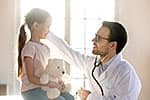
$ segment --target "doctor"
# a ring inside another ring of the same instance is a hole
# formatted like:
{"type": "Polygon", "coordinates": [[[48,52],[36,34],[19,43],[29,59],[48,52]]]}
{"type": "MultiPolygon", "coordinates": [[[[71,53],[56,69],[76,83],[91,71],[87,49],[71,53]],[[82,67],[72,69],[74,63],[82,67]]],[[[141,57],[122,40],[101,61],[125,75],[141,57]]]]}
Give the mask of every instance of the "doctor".
{"type": "Polygon", "coordinates": [[[116,22],[110,22],[104,21],[99,29],[95,35],[95,36],[92,41],[93,43],[93,48],[92,53],[96,55],[96,57],[88,56],[83,55],[73,50],[62,40],[56,36],[52,33],[49,33],[47,37],[48,40],[57,47],[62,54],[63,58],[68,62],[75,65],[87,75],[89,80],[91,89],[90,90],[82,89],[78,90],[79,95],[81,99],[82,100],[137,100],[140,93],[141,88],[141,84],[139,78],[136,73],[132,65],[124,59],[122,57],[120,53],[124,47],[127,41],[127,33],[125,29],[120,23],[116,22]]]}

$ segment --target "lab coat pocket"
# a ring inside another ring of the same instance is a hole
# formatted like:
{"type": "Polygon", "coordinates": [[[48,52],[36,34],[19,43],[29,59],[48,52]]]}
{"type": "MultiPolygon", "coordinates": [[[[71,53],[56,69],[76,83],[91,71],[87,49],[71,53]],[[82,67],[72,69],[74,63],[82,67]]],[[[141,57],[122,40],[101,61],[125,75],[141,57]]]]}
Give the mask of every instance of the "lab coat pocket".
{"type": "Polygon", "coordinates": [[[114,98],[113,100],[115,99],[115,95],[113,95],[114,93],[114,80],[115,82],[114,78],[113,78],[107,75],[110,75],[106,72],[102,77],[101,75],[101,81],[100,82],[104,91],[104,95],[109,97],[114,98]]]}

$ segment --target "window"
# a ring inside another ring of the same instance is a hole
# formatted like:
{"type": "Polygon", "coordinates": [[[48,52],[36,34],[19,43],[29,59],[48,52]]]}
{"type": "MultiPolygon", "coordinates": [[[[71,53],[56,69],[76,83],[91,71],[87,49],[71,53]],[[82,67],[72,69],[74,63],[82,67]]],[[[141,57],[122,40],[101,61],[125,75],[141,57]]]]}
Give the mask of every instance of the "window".
{"type": "MultiPolygon", "coordinates": [[[[71,21],[70,32],[70,41],[71,47],[80,52],[86,55],[92,55],[91,53],[92,43],[91,41],[99,27],[100,27],[101,22],[104,20],[113,20],[114,18],[114,1],[112,0],[71,0],[71,4],[70,2],[71,7],[70,16],[71,16],[70,23],[71,21]]],[[[86,76],[80,72],[77,68],[73,67],[71,67],[71,72],[72,79],[73,93],[75,93],[77,89],[81,88],[79,87],[89,88],[88,84],[88,80],[86,76]],[[76,74],[79,73],[81,74],[76,74]],[[78,84],[80,85],[77,85],[78,84]]]]}
{"type": "MultiPolygon", "coordinates": [[[[113,20],[114,18],[114,11],[115,13],[114,4],[114,0],[21,0],[21,17],[22,19],[21,23],[23,23],[24,18],[23,18],[26,13],[27,12],[32,8],[37,7],[45,9],[49,11],[52,16],[52,25],[51,30],[57,35],[62,38],[65,38],[69,42],[71,47],[76,50],[84,54],[88,55],[92,55],[91,53],[92,43],[91,41],[95,34],[94,33],[99,29],[100,25],[103,20],[113,20]]],[[[76,90],[82,87],[88,88],[89,86],[88,87],[87,77],[83,74],[77,69],[75,67],[71,66],[70,73],[71,77],[72,89],[72,93],[75,94],[76,90]]]]}
{"type": "Polygon", "coordinates": [[[65,20],[64,22],[65,12],[65,0],[21,0],[21,24],[25,23],[24,22],[24,17],[28,11],[29,12],[32,8],[41,8],[46,10],[49,11],[52,17],[52,22],[53,20],[51,30],[55,33],[60,37],[63,38],[64,36],[64,31],[65,29],[64,24],[65,20]]]}

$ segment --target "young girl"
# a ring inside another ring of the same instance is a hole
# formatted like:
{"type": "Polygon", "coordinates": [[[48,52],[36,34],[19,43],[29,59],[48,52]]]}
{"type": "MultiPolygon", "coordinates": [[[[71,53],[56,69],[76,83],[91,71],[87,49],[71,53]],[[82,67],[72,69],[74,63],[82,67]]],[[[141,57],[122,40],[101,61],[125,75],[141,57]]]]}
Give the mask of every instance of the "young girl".
{"type": "MultiPolygon", "coordinates": [[[[49,31],[49,30],[51,23],[51,18],[50,14],[46,11],[38,8],[33,8],[25,17],[25,24],[22,25],[20,29],[18,44],[18,77],[21,78],[22,84],[21,89],[21,93],[24,99],[25,100],[48,100],[48,97],[45,90],[44,92],[40,87],[41,86],[48,86],[53,88],[57,88],[61,90],[64,86],[63,82],[61,83],[57,83],[49,81],[48,84],[41,84],[40,81],[40,77],[44,70],[48,62],[48,60],[50,56],[50,50],[47,46],[40,42],[40,38],[41,39],[45,38],[49,31]],[[30,31],[31,35],[31,37],[29,41],[27,41],[27,36],[25,30],[25,26],[27,25],[30,31]]],[[[61,96],[55,99],[58,100],[73,100],[71,99],[66,99],[61,96]]],[[[66,94],[65,96],[69,97],[70,95],[71,94],[66,94]]]]}

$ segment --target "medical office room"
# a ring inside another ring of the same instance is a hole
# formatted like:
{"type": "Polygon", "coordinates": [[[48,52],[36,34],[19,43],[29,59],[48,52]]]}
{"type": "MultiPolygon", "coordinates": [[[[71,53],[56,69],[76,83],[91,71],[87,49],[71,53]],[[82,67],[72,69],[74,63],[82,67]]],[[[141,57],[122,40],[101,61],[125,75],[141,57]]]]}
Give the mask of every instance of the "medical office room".
{"type": "MultiPolygon", "coordinates": [[[[59,37],[66,41],[73,49],[78,51],[86,55],[92,55],[91,51],[92,49],[92,39],[96,32],[100,26],[102,21],[106,20],[111,21],[117,21],[123,24],[126,28],[128,32],[128,41],[126,46],[123,50],[123,54],[124,58],[128,60],[134,67],[135,70],[141,81],[142,86],[140,95],[138,100],[149,100],[150,96],[150,81],[148,77],[150,76],[150,66],[149,68],[150,63],[149,58],[150,60],[150,42],[149,40],[150,36],[150,32],[149,28],[150,24],[150,0],[0,0],[0,44],[1,49],[0,56],[0,100],[6,99],[11,100],[23,100],[20,94],[20,84],[17,78],[17,47],[18,31],[21,24],[24,24],[24,17],[28,11],[32,8],[41,8],[47,10],[51,14],[52,18],[52,23],[51,30],[59,37]]],[[[76,95],[76,91],[81,87],[88,88],[88,84],[87,82],[88,78],[81,72],[77,69],[73,67],[72,68],[70,64],[66,63],[66,67],[67,71],[71,78],[71,83],[72,87],[71,92],[72,95],[76,95]]],[[[54,50],[54,55],[57,54],[54,50]]]]}

